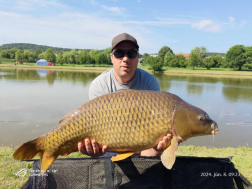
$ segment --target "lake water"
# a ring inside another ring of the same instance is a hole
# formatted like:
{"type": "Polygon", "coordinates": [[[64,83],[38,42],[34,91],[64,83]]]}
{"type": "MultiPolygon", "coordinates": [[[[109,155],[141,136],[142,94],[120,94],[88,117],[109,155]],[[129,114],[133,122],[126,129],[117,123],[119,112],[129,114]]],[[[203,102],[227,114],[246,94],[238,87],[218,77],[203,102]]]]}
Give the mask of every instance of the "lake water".
{"type": "MultiPolygon", "coordinates": [[[[7,146],[13,145],[18,146],[27,141],[46,133],[56,127],[60,119],[69,112],[78,106],[88,101],[88,91],[91,81],[100,74],[99,73],[62,71],[32,70],[16,69],[0,69],[0,145],[7,146]]],[[[154,75],[158,79],[162,91],[166,91],[176,94],[184,100],[206,111],[210,116],[214,120],[219,124],[219,132],[216,136],[214,142],[212,142],[212,136],[205,136],[192,138],[180,145],[210,146],[219,147],[232,147],[247,146],[252,147],[252,79],[213,78],[209,77],[187,76],[172,76],[161,74],[154,75]]]]}

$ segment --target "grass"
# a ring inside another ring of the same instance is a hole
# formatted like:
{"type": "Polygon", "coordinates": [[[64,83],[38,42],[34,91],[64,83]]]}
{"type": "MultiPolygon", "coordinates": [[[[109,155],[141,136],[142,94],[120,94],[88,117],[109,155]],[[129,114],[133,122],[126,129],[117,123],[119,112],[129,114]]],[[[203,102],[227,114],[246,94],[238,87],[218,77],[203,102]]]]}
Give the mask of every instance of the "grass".
{"type": "MultiPolygon", "coordinates": [[[[239,171],[242,174],[252,183],[252,163],[251,159],[252,155],[252,148],[247,147],[233,148],[209,148],[205,147],[185,146],[179,146],[177,153],[178,156],[186,156],[209,157],[222,157],[233,156],[232,162],[234,162],[235,166],[239,171]]],[[[28,172],[24,177],[14,175],[13,173],[16,173],[22,169],[27,169],[28,171],[32,170],[32,162],[25,162],[14,160],[12,156],[16,148],[14,147],[0,147],[0,188],[20,188],[27,180],[29,176],[28,172]]],[[[73,158],[86,157],[78,152],[69,154],[66,158],[73,158]]],[[[61,156],[58,158],[62,158],[61,156]]]]}
{"type": "MultiPolygon", "coordinates": [[[[245,70],[239,71],[228,68],[213,68],[210,70],[205,69],[207,68],[196,67],[193,71],[191,67],[185,68],[178,68],[164,67],[163,69],[163,73],[169,75],[180,75],[189,76],[187,75],[194,76],[215,77],[241,78],[247,78],[251,79],[252,77],[252,71],[245,70]]],[[[82,72],[97,72],[101,73],[107,70],[108,69],[114,67],[111,65],[99,65],[101,66],[95,65],[89,65],[67,64],[63,64],[62,67],[59,63],[54,66],[37,66],[36,63],[29,63],[25,62],[21,65],[16,65],[13,63],[7,62],[3,62],[0,64],[0,68],[6,68],[27,69],[33,69],[54,70],[79,71],[82,72]]],[[[148,70],[149,66],[148,65],[142,66],[144,65],[138,65],[138,68],[140,68],[152,73],[152,70],[148,70]]]]}

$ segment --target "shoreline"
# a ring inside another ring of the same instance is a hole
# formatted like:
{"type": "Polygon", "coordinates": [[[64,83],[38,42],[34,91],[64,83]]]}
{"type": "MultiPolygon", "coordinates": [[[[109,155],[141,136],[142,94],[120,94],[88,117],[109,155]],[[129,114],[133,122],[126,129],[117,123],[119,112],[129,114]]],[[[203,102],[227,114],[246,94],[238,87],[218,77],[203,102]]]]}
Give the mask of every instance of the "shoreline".
{"type": "MultiPolygon", "coordinates": [[[[252,79],[252,71],[224,71],[204,70],[166,70],[162,73],[168,75],[193,76],[197,76],[202,77],[202,76],[206,77],[233,78],[241,78],[252,79]]],[[[1,68],[10,69],[28,69],[32,70],[37,69],[45,70],[64,71],[71,71],[90,72],[97,72],[101,73],[113,67],[75,67],[55,66],[43,66],[23,65],[2,64],[0,64],[0,70],[1,68]]],[[[145,68],[140,68],[150,73],[154,73],[152,71],[145,68]]]]}

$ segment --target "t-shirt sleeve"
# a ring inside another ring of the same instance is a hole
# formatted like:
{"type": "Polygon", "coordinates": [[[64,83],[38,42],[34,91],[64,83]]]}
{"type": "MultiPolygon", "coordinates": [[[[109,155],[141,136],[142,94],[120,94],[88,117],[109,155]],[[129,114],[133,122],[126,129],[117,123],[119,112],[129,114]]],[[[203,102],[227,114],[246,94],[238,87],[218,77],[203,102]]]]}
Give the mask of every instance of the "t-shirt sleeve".
{"type": "Polygon", "coordinates": [[[152,75],[151,75],[148,86],[148,90],[156,91],[160,91],[160,88],[159,83],[156,78],[152,75]]]}
{"type": "Polygon", "coordinates": [[[103,95],[104,91],[103,93],[103,87],[102,89],[101,85],[99,85],[100,83],[95,80],[93,81],[92,81],[90,86],[89,89],[89,100],[91,100],[98,97],[103,95]]]}

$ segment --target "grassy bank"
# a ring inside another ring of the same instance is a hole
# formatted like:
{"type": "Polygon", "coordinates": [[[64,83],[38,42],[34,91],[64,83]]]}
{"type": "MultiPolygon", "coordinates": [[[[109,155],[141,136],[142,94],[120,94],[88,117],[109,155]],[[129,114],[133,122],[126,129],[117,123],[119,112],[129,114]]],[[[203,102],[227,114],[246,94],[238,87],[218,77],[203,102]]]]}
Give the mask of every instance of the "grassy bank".
{"type": "MultiPolygon", "coordinates": [[[[233,69],[225,68],[213,68],[210,70],[205,69],[207,68],[196,68],[193,70],[190,68],[176,68],[164,67],[164,74],[173,75],[190,75],[194,76],[215,77],[219,77],[240,78],[252,78],[252,71],[242,70],[244,71],[233,71],[233,69]]],[[[100,65],[99,68],[96,64],[95,66],[91,65],[87,65],[65,64],[62,66],[58,64],[55,65],[57,66],[37,66],[36,63],[25,63],[22,65],[16,65],[12,63],[0,63],[0,68],[31,69],[53,70],[77,71],[86,72],[100,72],[100,73],[105,71],[108,69],[112,68],[112,65],[100,65]]],[[[148,69],[148,66],[144,66],[140,65],[138,67],[152,73],[152,71],[148,69]]]]}
{"type": "MultiPolygon", "coordinates": [[[[186,156],[209,157],[222,157],[233,156],[232,162],[234,162],[235,166],[239,171],[242,174],[252,183],[252,163],[251,159],[252,155],[252,148],[245,147],[235,148],[208,148],[204,147],[186,146],[180,146],[177,152],[177,156],[186,156]]],[[[24,162],[18,161],[13,159],[12,155],[16,148],[12,147],[0,147],[0,188],[20,188],[27,180],[29,176],[28,172],[24,177],[17,176],[12,173],[18,173],[21,169],[32,170],[32,162],[24,162]]],[[[79,153],[73,153],[66,157],[71,158],[86,157],[79,153]]]]}

